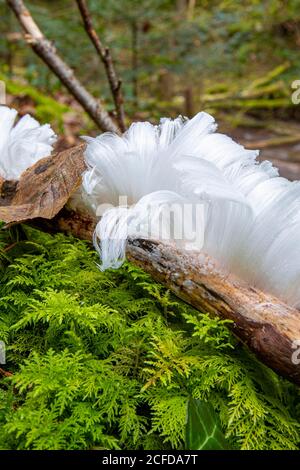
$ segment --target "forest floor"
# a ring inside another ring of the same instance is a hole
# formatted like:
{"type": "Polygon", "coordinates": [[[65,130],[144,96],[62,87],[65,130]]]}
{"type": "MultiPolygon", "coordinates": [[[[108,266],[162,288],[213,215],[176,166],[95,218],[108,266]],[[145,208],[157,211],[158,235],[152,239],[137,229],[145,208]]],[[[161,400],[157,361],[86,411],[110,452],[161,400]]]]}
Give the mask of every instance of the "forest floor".
{"type": "MultiPolygon", "coordinates": [[[[193,113],[206,110],[215,116],[219,131],[228,135],[247,148],[260,149],[260,159],[282,160],[292,162],[300,162],[300,124],[297,114],[299,109],[295,106],[291,106],[291,102],[288,96],[288,87],[275,77],[275,83],[272,82],[272,75],[281,68],[278,67],[265,76],[267,81],[271,76],[271,84],[264,85],[254,84],[254,94],[263,94],[254,102],[254,108],[236,109],[226,108],[228,97],[224,102],[224,110],[220,105],[219,101],[225,99],[219,93],[206,94],[203,104],[195,103],[193,113]],[[284,95],[285,105],[281,108],[268,109],[263,107],[262,102],[276,100],[276,95],[269,95],[269,90],[276,88],[284,95]],[[211,100],[215,95],[216,101],[211,100]]],[[[48,96],[44,91],[40,91],[23,81],[22,74],[10,79],[0,73],[0,78],[5,81],[7,89],[7,105],[17,108],[21,116],[29,112],[41,122],[50,122],[59,137],[56,146],[56,150],[60,151],[80,143],[82,135],[97,135],[99,132],[77,102],[63,90],[56,91],[48,96]]],[[[151,119],[151,111],[145,113],[132,113],[128,119],[128,123],[139,120],[149,120],[156,122],[156,118],[151,119]]],[[[233,102],[244,93],[241,84],[235,92],[233,102]]],[[[173,117],[183,112],[178,108],[170,106],[170,112],[173,117]]],[[[170,113],[161,108],[159,115],[166,116],[170,113]]],[[[154,109],[153,115],[157,116],[158,110],[154,109]]]]}

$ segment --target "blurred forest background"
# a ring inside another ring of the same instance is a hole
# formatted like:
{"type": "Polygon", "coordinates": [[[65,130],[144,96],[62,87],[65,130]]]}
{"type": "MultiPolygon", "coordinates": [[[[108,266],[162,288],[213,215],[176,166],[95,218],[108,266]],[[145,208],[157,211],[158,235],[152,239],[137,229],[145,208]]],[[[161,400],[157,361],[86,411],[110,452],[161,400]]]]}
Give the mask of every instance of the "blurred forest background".
{"type": "MultiPolygon", "coordinates": [[[[263,157],[273,157],[279,159],[300,160],[299,106],[292,103],[292,82],[300,77],[300,0],[247,0],[243,2],[228,0],[88,0],[88,4],[96,30],[103,43],[110,47],[118,74],[122,80],[127,125],[134,120],[149,120],[156,123],[161,116],[193,115],[200,110],[211,112],[220,123],[220,128],[251,148],[263,148],[263,157]]],[[[61,149],[76,144],[82,134],[99,132],[95,125],[55,76],[25,42],[18,22],[4,0],[1,0],[0,45],[0,79],[6,82],[9,105],[15,106],[23,114],[30,111],[38,120],[50,122],[61,136],[58,145],[61,149]]],[[[75,0],[27,0],[26,5],[43,32],[55,45],[59,53],[72,68],[79,79],[95,97],[100,97],[109,111],[113,112],[113,103],[103,67],[82,25],[82,19],[75,0]]]]}
{"type": "MultiPolygon", "coordinates": [[[[58,234],[54,237],[22,225],[1,231],[0,338],[7,345],[8,361],[4,371],[0,367],[0,449],[162,449],[300,449],[300,413],[299,388],[282,379],[255,359],[230,333],[225,321],[200,313],[174,297],[144,273],[130,265],[103,273],[97,268],[98,255],[84,242],[58,234]],[[190,397],[205,401],[202,412],[193,410],[186,429],[186,404],[190,397]],[[184,442],[185,428],[189,437],[198,441],[184,442]]],[[[262,149],[261,156],[286,167],[284,175],[300,179],[300,104],[293,104],[293,82],[300,79],[300,0],[86,0],[95,29],[104,45],[109,47],[122,85],[127,126],[135,120],[148,120],[155,123],[163,116],[192,115],[204,110],[214,115],[221,131],[229,134],[249,148],[262,149]]],[[[57,151],[76,145],[82,135],[96,135],[102,131],[26,42],[19,23],[9,5],[20,6],[20,0],[0,0],[0,79],[6,83],[7,103],[23,114],[30,113],[42,123],[48,122],[59,135],[57,151]]],[[[84,86],[96,98],[100,98],[113,120],[115,106],[103,64],[84,28],[77,0],[23,0],[33,18],[84,86]]],[[[13,195],[16,187],[7,184],[7,193],[13,195]]],[[[40,200],[44,204],[44,191],[40,200]]]]}

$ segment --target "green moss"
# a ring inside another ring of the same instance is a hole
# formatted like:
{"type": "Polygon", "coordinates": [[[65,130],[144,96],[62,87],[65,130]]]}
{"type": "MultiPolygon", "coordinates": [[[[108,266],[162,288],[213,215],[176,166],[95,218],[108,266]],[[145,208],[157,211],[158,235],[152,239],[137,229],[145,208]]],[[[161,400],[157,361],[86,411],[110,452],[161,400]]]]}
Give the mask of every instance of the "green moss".
{"type": "Polygon", "coordinates": [[[128,264],[116,271],[100,272],[96,266],[97,258],[89,244],[59,234],[53,237],[26,227],[20,227],[11,232],[0,230],[0,247],[11,246],[2,254],[1,263],[0,307],[0,338],[5,341],[7,348],[7,364],[3,367],[13,373],[13,377],[0,379],[0,448],[13,449],[86,449],[96,448],[117,449],[183,449],[187,401],[189,397],[208,401],[220,417],[221,425],[230,447],[242,449],[297,449],[300,441],[299,424],[299,391],[260,363],[240,344],[234,339],[227,327],[227,323],[198,312],[177,299],[143,272],[128,264]]]}
{"type": "Polygon", "coordinates": [[[50,122],[55,127],[58,132],[64,132],[63,118],[64,114],[70,111],[71,108],[66,105],[60,103],[52,97],[46,95],[30,85],[21,83],[21,82],[9,79],[4,75],[0,73],[0,79],[5,82],[7,92],[15,96],[21,97],[24,96],[31,98],[34,102],[35,106],[35,116],[41,123],[50,122]]]}

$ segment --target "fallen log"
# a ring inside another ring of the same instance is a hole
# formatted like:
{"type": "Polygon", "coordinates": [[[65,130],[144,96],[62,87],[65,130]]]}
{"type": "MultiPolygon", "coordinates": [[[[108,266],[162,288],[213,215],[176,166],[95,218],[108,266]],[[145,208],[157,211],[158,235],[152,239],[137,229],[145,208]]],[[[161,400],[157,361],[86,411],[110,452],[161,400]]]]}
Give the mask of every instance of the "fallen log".
{"type": "MultiPolygon", "coordinates": [[[[223,272],[214,260],[203,253],[179,250],[172,245],[150,240],[135,239],[128,241],[127,252],[128,259],[145,270],[179,297],[201,311],[232,320],[232,330],[264,363],[281,375],[300,386],[300,367],[297,360],[293,360],[300,337],[300,312],[271,295],[248,285],[234,276],[223,272]]],[[[39,162],[22,175],[20,182],[13,185],[2,200],[3,207],[0,206],[0,215],[9,223],[13,222],[10,210],[20,216],[15,222],[24,221],[23,212],[19,213],[16,209],[21,203],[21,191],[25,190],[21,180],[31,174],[32,180],[31,188],[34,193],[38,210],[34,209],[34,200],[26,192],[30,207],[29,223],[48,231],[69,233],[82,239],[91,240],[97,220],[87,213],[82,214],[72,210],[72,199],[59,211],[64,200],[74,192],[78,186],[77,169],[74,174],[74,164],[77,168],[82,168],[83,160],[83,149],[74,148],[64,153],[64,177],[60,178],[55,162],[62,162],[61,154],[52,156],[39,162]],[[73,175],[72,184],[66,185],[65,173],[68,167],[67,161],[71,165],[70,174],[73,175]],[[59,205],[55,199],[55,194],[59,196],[59,205]],[[45,184],[49,178],[49,187],[45,184]],[[37,183],[43,183],[38,188],[37,183]]],[[[3,182],[2,189],[7,188],[7,182],[3,182]]],[[[27,185],[31,186],[27,178],[27,185]]]]}

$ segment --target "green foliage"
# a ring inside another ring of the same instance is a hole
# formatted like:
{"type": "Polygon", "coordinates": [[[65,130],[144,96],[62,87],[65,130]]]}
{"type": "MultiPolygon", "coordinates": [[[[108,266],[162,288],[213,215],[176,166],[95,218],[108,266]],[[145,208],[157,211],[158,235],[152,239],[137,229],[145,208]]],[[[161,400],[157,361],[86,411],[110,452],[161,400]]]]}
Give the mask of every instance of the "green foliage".
{"type": "Polygon", "coordinates": [[[27,97],[33,100],[34,104],[35,116],[41,123],[51,122],[51,125],[61,132],[63,132],[63,115],[71,110],[69,107],[60,103],[56,100],[40,92],[35,88],[20,82],[8,79],[6,75],[0,73],[0,80],[4,80],[7,92],[15,96],[23,97],[27,97]]]}
{"type": "Polygon", "coordinates": [[[186,448],[190,450],[227,450],[228,448],[224,435],[220,429],[219,420],[212,406],[208,403],[200,400],[190,399],[188,403],[186,433],[186,448]]]}
{"type": "MultiPolygon", "coordinates": [[[[126,110],[129,116],[156,120],[162,115],[175,115],[188,112],[185,94],[186,89],[193,91],[193,110],[210,106],[201,99],[207,88],[225,84],[229,92],[240,81],[239,89],[244,90],[257,75],[264,76],[277,65],[287,60],[294,65],[283,75],[285,91],[290,95],[290,83],[299,76],[299,0],[287,0],[282,5],[282,0],[249,0],[245,2],[230,0],[203,1],[167,0],[88,0],[95,28],[104,44],[111,48],[118,73],[122,79],[126,110]],[[139,89],[136,97],[136,84],[139,89]]],[[[102,66],[89,39],[84,31],[76,3],[65,0],[27,0],[26,4],[44,33],[54,43],[59,53],[74,70],[79,79],[96,96],[102,98],[109,110],[113,110],[113,103],[102,66]]],[[[0,53],[7,77],[18,75],[21,69],[26,82],[50,95],[62,87],[59,81],[25,43],[11,36],[21,29],[5,1],[0,0],[0,13],[3,20],[0,24],[0,53]]],[[[40,102],[37,113],[40,118],[49,122],[51,107],[40,102]]],[[[245,105],[247,109],[257,103],[249,100],[245,105]]],[[[278,106],[287,106],[287,100],[276,102],[278,106]]],[[[230,102],[225,110],[231,110],[230,102]]],[[[266,101],[260,104],[266,106],[266,101]]]]}
{"type": "MultiPolygon", "coordinates": [[[[0,449],[184,449],[187,401],[191,398],[209,403],[219,417],[221,430],[230,448],[249,449],[297,449],[300,441],[299,421],[300,411],[298,389],[280,378],[256,360],[229,332],[228,323],[196,311],[177,299],[143,272],[128,263],[116,271],[100,272],[97,267],[97,256],[87,243],[61,235],[51,236],[24,226],[1,232],[0,339],[5,341],[7,348],[7,364],[3,367],[14,375],[0,379],[0,449]]],[[[202,423],[207,429],[212,415],[208,412],[202,423]]]]}

